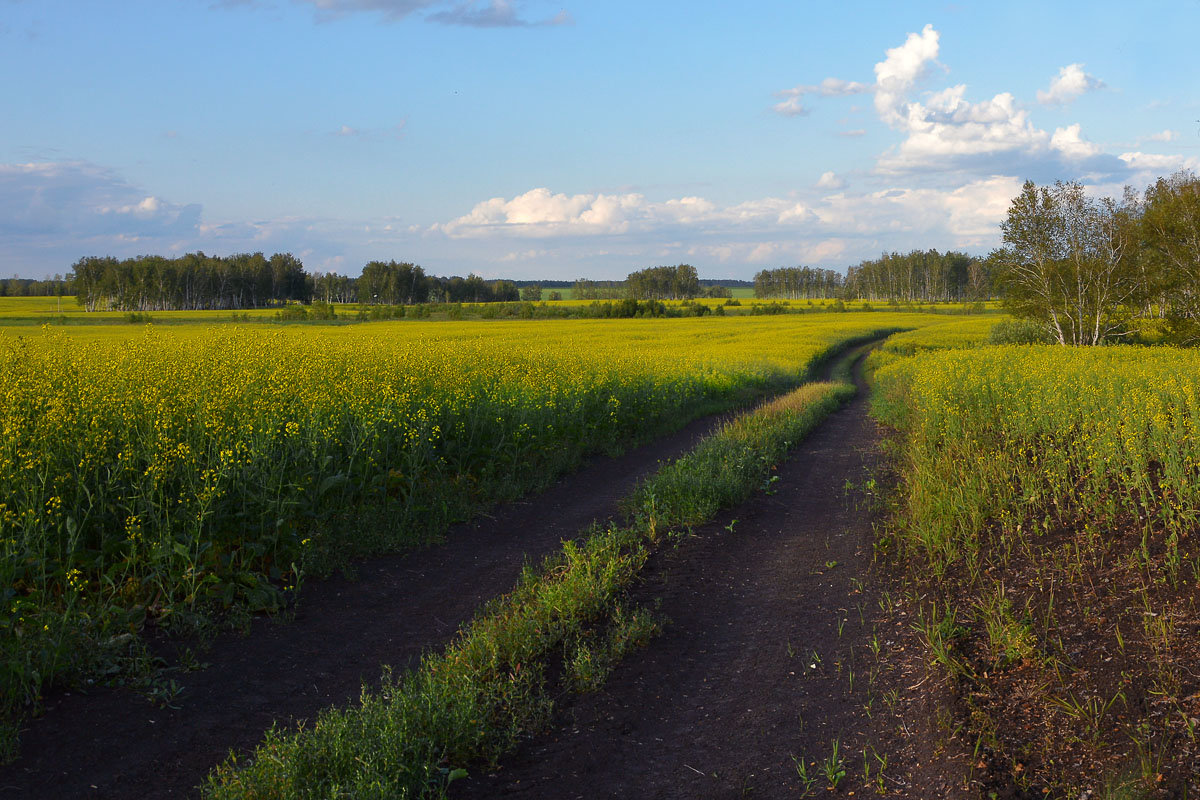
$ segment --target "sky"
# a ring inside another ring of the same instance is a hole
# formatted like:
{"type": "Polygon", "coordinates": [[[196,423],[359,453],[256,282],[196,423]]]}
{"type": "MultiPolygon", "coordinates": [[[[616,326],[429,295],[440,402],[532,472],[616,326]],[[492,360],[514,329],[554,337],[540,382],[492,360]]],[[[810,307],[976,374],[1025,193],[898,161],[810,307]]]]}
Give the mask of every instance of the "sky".
{"type": "Polygon", "coordinates": [[[292,252],[312,271],[357,275],[369,260],[415,261],[432,274],[524,279],[614,279],[650,265],[691,263],[703,277],[750,278],[760,269],[803,264],[840,270],[886,251],[934,248],[983,254],[1000,244],[999,224],[1024,181],[1077,180],[1096,195],[1113,195],[1183,169],[1200,170],[1200,59],[1194,48],[1200,0],[1166,2],[844,3],[584,0],[0,0],[0,276],[47,277],[90,255],[292,252]]]}

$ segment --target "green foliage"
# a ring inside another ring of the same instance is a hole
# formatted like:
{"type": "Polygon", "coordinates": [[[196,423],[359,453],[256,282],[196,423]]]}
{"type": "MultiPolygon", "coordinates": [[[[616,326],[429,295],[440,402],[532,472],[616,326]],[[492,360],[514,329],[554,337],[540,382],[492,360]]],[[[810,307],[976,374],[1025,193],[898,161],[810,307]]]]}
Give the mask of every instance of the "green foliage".
{"type": "Polygon", "coordinates": [[[1016,319],[1014,320],[1003,320],[997,323],[992,327],[987,340],[989,344],[1000,345],[1027,344],[1052,344],[1055,340],[1048,327],[1045,323],[1030,319],[1016,319]]]}
{"type": "Polygon", "coordinates": [[[702,294],[696,270],[692,265],[680,264],[675,266],[661,266],[648,268],[628,274],[625,284],[628,298],[636,300],[690,299],[702,294]]]}
{"type": "Polygon", "coordinates": [[[239,254],[221,258],[198,252],[171,259],[160,256],[142,256],[121,260],[110,257],[84,257],[75,263],[69,276],[78,304],[90,311],[109,308],[124,311],[137,311],[181,309],[227,309],[261,307],[291,301],[307,302],[312,297],[312,286],[300,260],[289,254],[276,254],[268,259],[261,253],[239,254]]]}
{"type": "Polygon", "coordinates": [[[1200,342],[1200,300],[1194,288],[1200,284],[1200,179],[1189,171],[1181,171],[1167,178],[1161,178],[1146,190],[1144,208],[1141,220],[1142,238],[1146,244],[1141,266],[1148,282],[1147,295],[1159,304],[1158,310],[1167,321],[1171,340],[1185,344],[1200,342]]]}
{"type": "Polygon", "coordinates": [[[1141,199],[1129,186],[1120,200],[1089,198],[1079,183],[1069,182],[1040,187],[1028,181],[1013,200],[1003,225],[1005,247],[991,254],[987,262],[1006,305],[1016,316],[1044,323],[1057,342],[1093,345],[1129,336],[1138,329],[1137,319],[1162,321],[1167,341],[1189,345],[1200,340],[1200,302],[1194,288],[1200,280],[1200,179],[1186,170],[1152,184],[1141,199]]]}
{"type": "Polygon", "coordinates": [[[834,270],[805,267],[791,267],[759,271],[754,277],[754,297],[759,298],[778,298],[797,299],[828,298],[840,296],[843,290],[843,279],[841,274],[834,270]]]}
{"type": "Polygon", "coordinates": [[[952,251],[942,253],[935,249],[924,251],[915,250],[905,254],[893,252],[884,254],[878,259],[863,261],[847,270],[841,294],[846,297],[911,303],[954,302],[981,300],[991,296],[991,276],[987,264],[965,253],[952,251]]]}

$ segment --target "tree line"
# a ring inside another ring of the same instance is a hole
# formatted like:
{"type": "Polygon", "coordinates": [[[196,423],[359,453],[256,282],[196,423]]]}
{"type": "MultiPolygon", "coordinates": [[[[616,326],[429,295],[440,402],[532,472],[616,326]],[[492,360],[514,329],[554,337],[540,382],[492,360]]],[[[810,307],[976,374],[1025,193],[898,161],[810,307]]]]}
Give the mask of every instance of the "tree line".
{"type": "Polygon", "coordinates": [[[512,280],[488,281],[473,273],[467,277],[453,276],[446,278],[427,275],[421,266],[407,262],[385,261],[372,261],[365,265],[359,278],[354,280],[340,276],[319,276],[315,282],[319,288],[335,279],[345,287],[342,297],[322,297],[329,302],[356,302],[369,304],[407,305],[431,302],[468,303],[495,302],[512,302],[520,299],[520,291],[512,280]]]}
{"type": "Polygon", "coordinates": [[[107,309],[127,311],[218,310],[253,308],[284,304],[290,301],[311,302],[312,284],[299,259],[289,254],[276,254],[268,258],[261,253],[231,255],[227,257],[209,256],[198,252],[174,258],[151,255],[125,259],[109,257],[85,257],[74,263],[70,277],[78,303],[88,310],[107,309]]]}
{"type": "Polygon", "coordinates": [[[866,260],[848,268],[844,276],[836,270],[803,266],[766,269],[756,273],[754,280],[755,297],[762,298],[809,299],[855,299],[919,303],[975,301],[989,299],[993,292],[988,262],[965,253],[930,249],[904,253],[884,253],[877,259],[866,260]]]}
{"type": "Polygon", "coordinates": [[[757,298],[820,299],[842,297],[844,284],[843,275],[833,270],[800,266],[761,270],[754,277],[754,293],[757,298]]]}
{"type": "Polygon", "coordinates": [[[373,261],[365,265],[359,279],[332,273],[307,274],[300,260],[287,252],[266,257],[263,253],[209,256],[199,252],[174,258],[150,255],[132,258],[86,257],[76,262],[66,280],[50,286],[75,294],[78,303],[90,311],[101,309],[142,312],[176,310],[226,310],[281,306],[292,302],[311,303],[314,299],[328,303],[407,304],[434,302],[484,302],[520,300],[520,290],[509,280],[486,281],[478,275],[445,277],[427,276],[421,267],[410,263],[373,261]]]}
{"type": "Polygon", "coordinates": [[[912,302],[962,302],[989,299],[992,292],[989,270],[984,261],[963,252],[930,250],[913,250],[907,254],[887,253],[875,260],[868,260],[848,269],[845,281],[845,294],[847,298],[912,302]]]}
{"type": "Polygon", "coordinates": [[[43,280],[25,279],[15,276],[10,279],[0,279],[0,297],[22,297],[55,296],[69,295],[73,293],[72,283],[58,274],[52,278],[43,280]]]}
{"type": "Polygon", "coordinates": [[[1006,306],[1014,315],[1038,322],[1053,340],[1065,345],[1095,345],[1135,333],[1143,320],[1159,321],[1167,340],[1182,344],[1200,343],[1200,178],[1186,170],[1157,180],[1140,195],[1128,186],[1120,198],[1092,198],[1078,182],[1057,182],[1052,186],[1039,186],[1028,180],[1012,202],[1002,225],[1003,245],[987,258],[1006,306]]]}

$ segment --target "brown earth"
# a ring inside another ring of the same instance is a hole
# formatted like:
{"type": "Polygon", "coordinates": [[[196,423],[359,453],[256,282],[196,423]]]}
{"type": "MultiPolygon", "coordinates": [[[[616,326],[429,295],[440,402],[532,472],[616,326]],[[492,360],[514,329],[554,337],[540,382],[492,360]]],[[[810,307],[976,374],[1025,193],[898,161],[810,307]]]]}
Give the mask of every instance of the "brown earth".
{"type": "Polygon", "coordinates": [[[327,706],[355,701],[363,684],[377,681],[383,663],[401,669],[414,665],[422,653],[443,645],[482,603],[513,588],[523,565],[558,550],[563,539],[576,537],[588,524],[615,515],[618,501],[663,461],[677,458],[721,421],[710,417],[618,458],[597,458],[539,495],[501,507],[475,521],[452,528],[444,543],[420,552],[376,559],[358,566],[352,579],[336,577],[306,585],[294,621],[255,619],[248,636],[223,635],[197,657],[207,668],[170,674],[182,689],[169,708],[157,707],[130,690],[73,691],[49,695],[42,714],[23,726],[20,759],[0,769],[0,797],[170,798],[192,795],[209,770],[232,750],[251,749],[275,720],[285,724],[311,717],[327,706]]]}
{"type": "Polygon", "coordinates": [[[514,755],[451,785],[451,797],[657,798],[796,797],[825,795],[830,784],[822,770],[836,741],[846,775],[837,782],[838,794],[920,798],[973,796],[952,774],[963,774],[964,749],[946,726],[947,686],[930,677],[907,610],[899,603],[903,578],[875,566],[873,527],[879,514],[869,501],[868,481],[882,478],[876,427],[867,415],[861,377],[859,398],[830,417],[779,469],[773,494],[757,497],[652,558],[638,596],[668,620],[664,634],[624,661],[598,695],[562,698],[551,731],[524,744],[514,755]]]}

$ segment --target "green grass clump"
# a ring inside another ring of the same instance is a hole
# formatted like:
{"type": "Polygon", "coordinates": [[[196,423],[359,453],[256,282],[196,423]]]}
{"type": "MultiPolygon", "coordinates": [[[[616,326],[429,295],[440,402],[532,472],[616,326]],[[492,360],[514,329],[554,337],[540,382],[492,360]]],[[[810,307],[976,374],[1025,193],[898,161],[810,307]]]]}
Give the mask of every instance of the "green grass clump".
{"type": "Polygon", "coordinates": [[[705,440],[692,452],[662,469],[635,491],[628,504],[629,510],[652,514],[660,523],[669,527],[697,524],[711,518],[718,509],[740,502],[769,481],[771,469],[793,445],[842,402],[855,393],[854,387],[847,384],[815,383],[806,385],[763,406],[757,413],[741,417],[728,424],[717,434],[705,440]]]}

